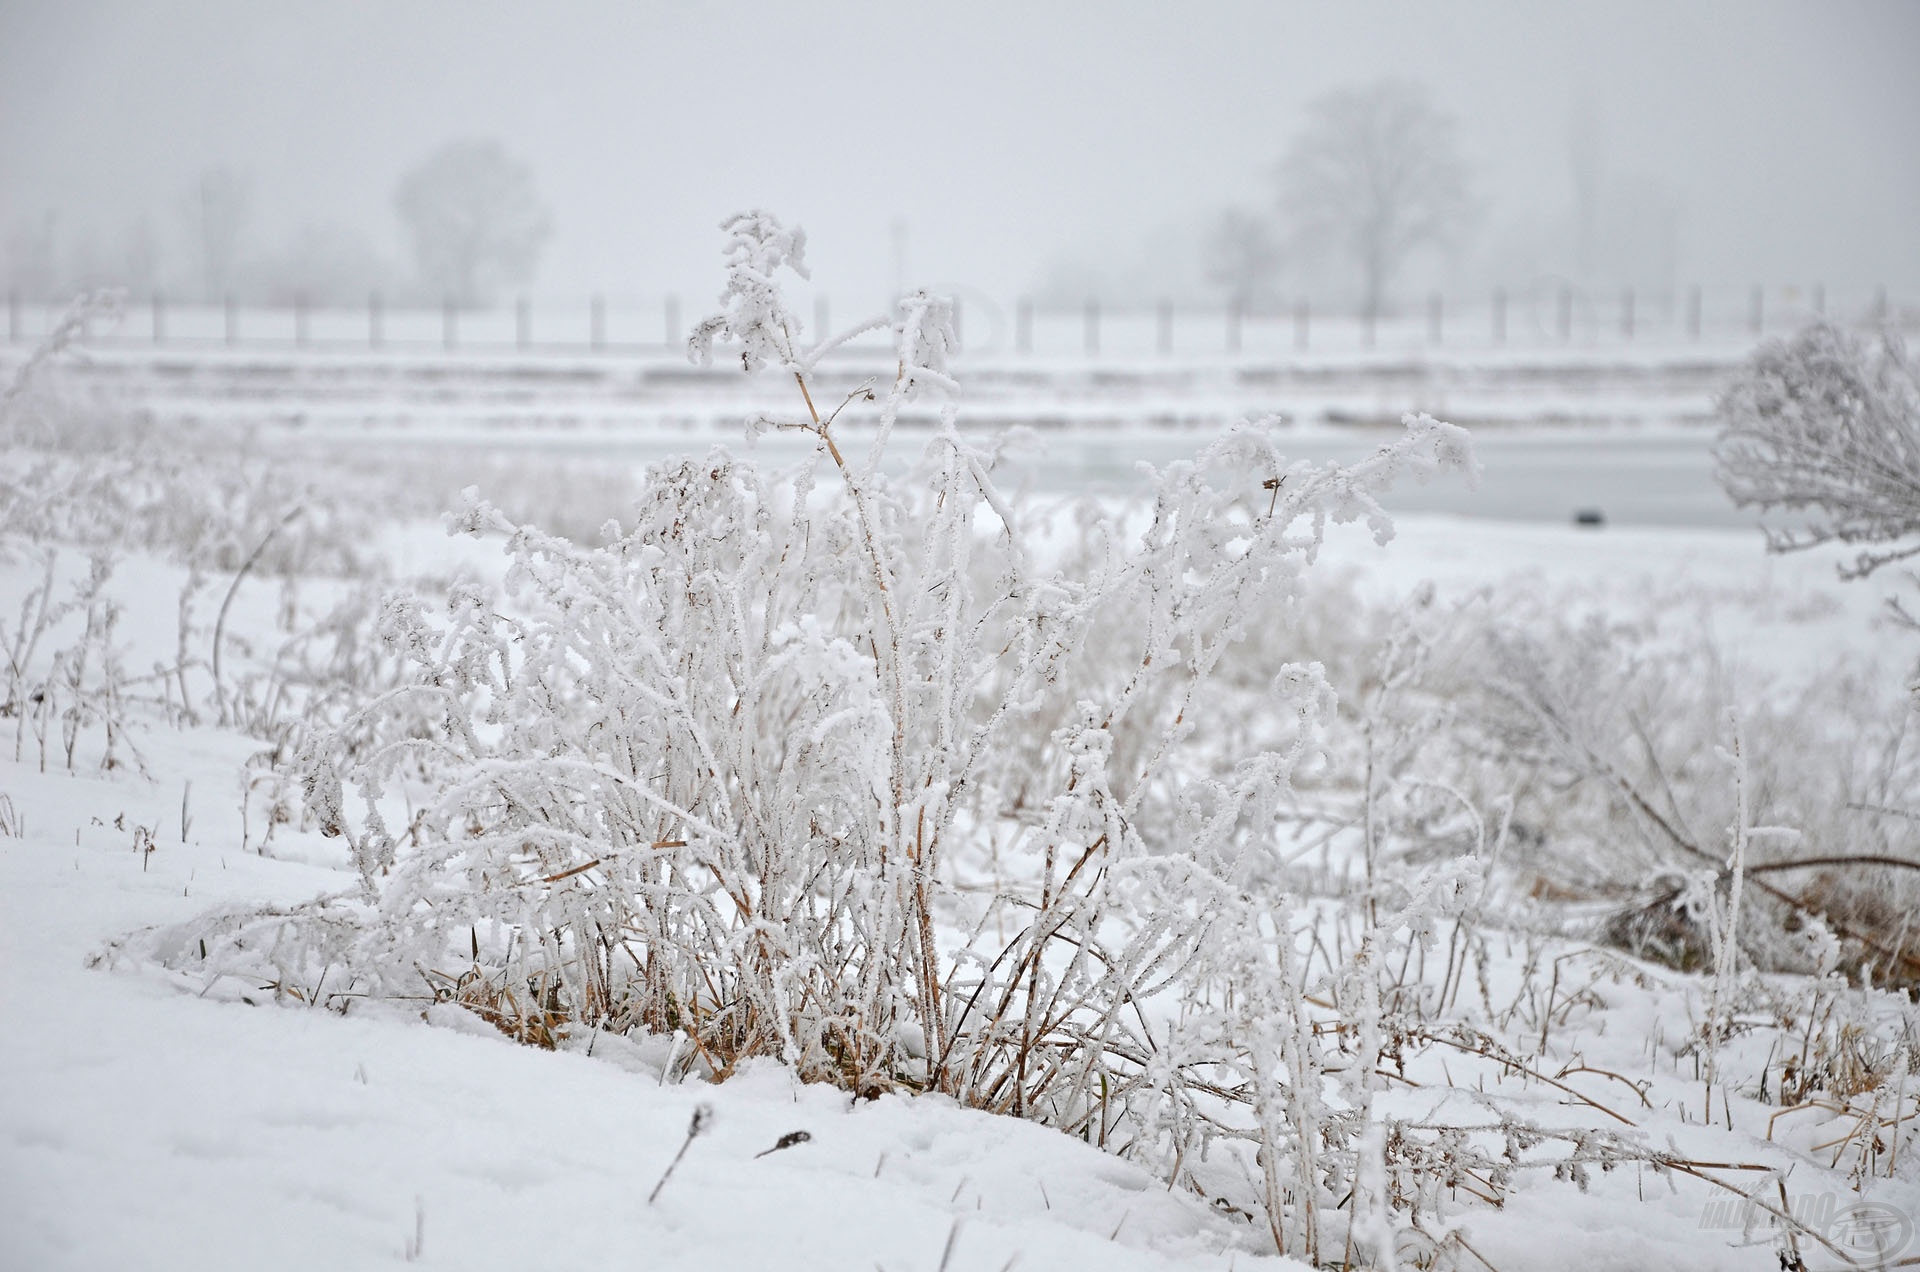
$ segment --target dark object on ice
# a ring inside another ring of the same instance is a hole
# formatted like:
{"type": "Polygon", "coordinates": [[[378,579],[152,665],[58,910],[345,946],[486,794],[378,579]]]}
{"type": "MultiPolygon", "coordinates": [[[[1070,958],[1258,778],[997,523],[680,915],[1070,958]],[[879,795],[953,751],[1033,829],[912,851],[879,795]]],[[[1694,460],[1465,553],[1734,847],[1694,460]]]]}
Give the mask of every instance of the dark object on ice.
{"type": "Polygon", "coordinates": [[[1582,508],[1575,511],[1573,519],[1576,526],[1602,528],[1606,523],[1603,511],[1597,508],[1582,508]]]}

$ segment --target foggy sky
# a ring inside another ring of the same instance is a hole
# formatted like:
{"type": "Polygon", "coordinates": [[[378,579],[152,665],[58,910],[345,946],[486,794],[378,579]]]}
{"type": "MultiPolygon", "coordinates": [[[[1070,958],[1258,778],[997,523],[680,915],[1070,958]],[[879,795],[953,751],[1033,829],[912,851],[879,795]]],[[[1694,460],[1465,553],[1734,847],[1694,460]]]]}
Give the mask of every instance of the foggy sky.
{"type": "MultiPolygon", "coordinates": [[[[557,229],[532,290],[545,297],[683,295],[698,309],[718,287],[716,223],[731,210],[760,205],[809,228],[816,277],[827,292],[864,304],[893,284],[895,220],[905,223],[907,279],[1006,299],[1063,272],[1172,290],[1192,275],[1191,242],[1223,206],[1271,206],[1273,166],[1311,97],[1330,88],[1391,76],[1421,80],[1456,118],[1487,212],[1476,237],[1436,278],[1480,280],[1564,260],[1573,190],[1570,139],[1584,126],[1624,225],[1670,206],[1669,274],[1714,286],[1816,282],[1920,297],[1920,4],[1847,2],[1406,4],[897,2],[528,4],[0,3],[0,232],[54,212],[62,238],[112,244],[142,221],[176,270],[185,256],[182,204],[198,173],[217,163],[245,172],[252,194],[249,247],[265,252],[304,227],[347,227],[402,264],[390,192],[410,163],[452,137],[496,137],[532,167],[557,229]]],[[[1659,235],[1627,227],[1619,255],[1657,255],[1659,235]]]]}

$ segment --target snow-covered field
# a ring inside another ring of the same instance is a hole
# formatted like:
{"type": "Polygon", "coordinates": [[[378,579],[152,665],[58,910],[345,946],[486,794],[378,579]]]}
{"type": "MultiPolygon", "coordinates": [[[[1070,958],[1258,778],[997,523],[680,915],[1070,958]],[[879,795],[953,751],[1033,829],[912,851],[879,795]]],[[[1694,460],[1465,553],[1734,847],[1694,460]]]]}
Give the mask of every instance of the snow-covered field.
{"type": "MultiPolygon", "coordinates": [[[[1259,1141],[1221,1132],[1198,1161],[1166,1158],[1127,1108],[1076,1135],[913,1088],[912,1072],[868,1099],[764,1057],[716,1066],[664,1033],[570,1020],[539,1047],[517,1043],[458,994],[363,994],[349,966],[277,992],[237,953],[213,972],[202,918],[217,907],[293,906],[358,886],[351,836],[325,836],[292,769],[305,713],[333,721],[392,676],[371,633],[383,593],[405,587],[445,602],[449,577],[498,598],[506,562],[500,537],[446,538],[434,517],[469,478],[520,519],[587,533],[645,487],[641,466],[678,445],[626,431],[489,430],[413,396],[389,398],[406,423],[371,429],[301,381],[260,403],[127,425],[128,398],[98,394],[97,374],[39,390],[26,410],[60,422],[58,437],[9,421],[0,607],[13,669],[0,772],[0,1266],[25,1269],[548,1268],[1212,1269],[1304,1266],[1274,1235],[1301,1233],[1300,1191],[1269,1207],[1259,1141]],[[47,578],[52,599],[83,598],[30,640],[47,578]],[[113,567],[88,585],[89,552],[113,567]]],[[[1905,993],[1848,983],[1818,950],[1796,971],[1778,933],[1740,931],[1752,959],[1625,950],[1606,923],[1658,874],[1701,868],[1650,850],[1645,819],[1609,802],[1608,783],[1629,788],[1721,857],[1735,768],[1713,748],[1748,747],[1745,828],[1794,819],[1821,851],[1911,850],[1910,824],[1844,820],[1860,792],[1912,807],[1914,766],[1903,701],[1914,639],[1879,620],[1882,583],[1840,583],[1832,555],[1777,558],[1715,498],[1703,437],[1678,429],[1552,437],[1553,389],[1509,404],[1536,432],[1479,438],[1480,493],[1437,481],[1381,496],[1396,526],[1385,546],[1359,525],[1333,526],[1295,601],[1256,613],[1241,645],[1262,685],[1261,657],[1314,660],[1341,701],[1279,815],[1274,886],[1296,901],[1303,1005],[1323,1079],[1327,1197],[1319,1265],[1633,1269],[1894,1266],[1920,1258],[1920,1020],[1905,993]],[[1451,740],[1521,737],[1501,708],[1527,676],[1474,652],[1532,648],[1570,735],[1591,749],[1627,699],[1646,755],[1594,755],[1598,779],[1563,757],[1519,759],[1451,740]],[[1461,852],[1475,882],[1441,918],[1435,948],[1391,927],[1388,999],[1355,1014],[1353,942],[1371,908],[1461,852]],[[1333,1062],[1370,1045],[1382,1076],[1358,1083],[1333,1062]],[[1608,513],[1604,529],[1568,524],[1586,506],[1608,513]],[[1358,1090],[1366,1127],[1338,1121],[1358,1090]]],[[[1085,483],[1122,526],[1146,515],[1125,493],[1135,460],[1163,467],[1206,435],[1144,428],[1056,428],[1004,474],[1031,489],[1036,544],[1070,557],[1069,512],[1039,514],[1085,483]]],[[[942,954],[972,947],[1003,913],[981,896],[1018,888],[968,848],[937,881],[942,954]]],[[[1251,689],[1206,727],[1190,779],[1269,729],[1251,689]]],[[[1276,443],[1292,459],[1360,459],[1388,435],[1302,428],[1276,443]]],[[[658,409],[702,415],[675,439],[704,451],[716,405],[693,379],[658,409]]],[[[770,464],[805,453],[789,435],[756,452],[770,464]]],[[[1148,1004],[1140,1028],[1165,1042],[1179,1033],[1148,1004]]]]}

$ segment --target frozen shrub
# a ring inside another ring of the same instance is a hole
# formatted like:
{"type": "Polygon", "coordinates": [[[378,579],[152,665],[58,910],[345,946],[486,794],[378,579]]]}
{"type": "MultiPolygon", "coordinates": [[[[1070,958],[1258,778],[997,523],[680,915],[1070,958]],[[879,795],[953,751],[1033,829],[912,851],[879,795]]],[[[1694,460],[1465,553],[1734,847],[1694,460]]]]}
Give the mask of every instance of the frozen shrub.
{"type": "Polygon", "coordinates": [[[98,739],[101,768],[141,767],[136,716],[161,713],[174,726],[216,719],[272,744],[263,757],[284,753],[301,729],[337,718],[336,704],[377,691],[392,679],[392,651],[369,647],[367,583],[344,596],[315,577],[383,575],[384,563],[368,548],[370,528],[405,507],[404,481],[369,480],[364,459],[298,456],[267,449],[235,430],[176,428],[96,405],[63,381],[59,372],[86,331],[117,318],[118,297],[103,293],[80,298],[12,376],[0,398],[0,561],[33,571],[0,627],[0,720],[10,721],[14,756],[78,767],[83,739],[98,739]],[[144,667],[124,665],[133,623],[124,609],[125,562],[142,551],[175,560],[190,571],[173,613],[161,619],[177,633],[172,656],[144,667]],[[248,577],[274,576],[281,593],[276,633],[226,623],[236,591],[248,577]],[[302,602],[305,588],[318,594],[319,610],[302,602]]]}
{"type": "MultiPolygon", "coordinates": [[[[1723,828],[1741,821],[1720,749],[1729,744],[1730,713],[1745,739],[1740,786],[1756,820],[1794,826],[1799,837],[1755,840],[1748,862],[1747,912],[1737,935],[1745,958],[1767,970],[1813,972],[1831,964],[1824,943],[1837,937],[1839,964],[1852,976],[1907,986],[1920,976],[1920,941],[1906,915],[1920,896],[1901,807],[1920,786],[1912,713],[1842,665],[1802,687],[1782,686],[1751,669],[1734,674],[1700,633],[1571,615],[1572,597],[1480,599],[1402,612],[1388,643],[1408,670],[1379,680],[1392,694],[1343,692],[1360,701],[1369,772],[1459,794],[1452,823],[1458,833],[1460,808],[1506,806],[1510,820],[1509,883],[1542,903],[1541,919],[1684,970],[1700,970],[1714,961],[1712,932],[1701,920],[1701,876],[1721,895],[1733,886],[1723,828]],[[1565,917],[1597,902],[1605,911],[1596,927],[1565,917]]],[[[1404,855],[1450,823],[1409,824],[1403,813],[1393,836],[1404,855]]]]}
{"type": "Polygon", "coordinates": [[[1708,650],[1676,644],[1653,617],[1633,625],[1567,616],[1591,607],[1508,593],[1371,608],[1313,568],[1329,522],[1358,518],[1389,534],[1379,497],[1393,479],[1472,465],[1462,433],[1423,417],[1369,459],[1345,469],[1290,461],[1269,429],[1248,424],[1147,478],[1144,506],[1043,514],[994,485],[995,444],[960,427],[948,305],[922,293],[852,333],[806,332],[780,292],[805,240],[758,212],[729,221],[723,311],[698,327],[691,352],[791,382],[794,411],[751,421],[810,441],[810,461],[780,473],[720,450],[652,466],[616,520],[587,538],[466,494],[450,525],[503,546],[505,580],[353,597],[246,702],[273,704],[283,683],[319,716],[284,737],[291,761],[255,777],[268,826],[293,817],[351,847],[353,885],[303,906],[233,906],[111,947],[342,1010],[371,998],[466,1009],[531,1045],[588,1048],[603,1031],[661,1036],[662,1077],[723,1077],[761,1055],[857,1093],[925,1092],[1040,1121],[1142,1162],[1315,1264],[1481,1266],[1453,1209],[1469,1196],[1498,1206],[1526,1171],[1586,1186],[1622,1163],[1714,1181],[1639,1118],[1661,1094],[1583,1059],[1579,1019],[1630,997],[1679,1036],[1649,1041],[1649,1068],[1668,1083],[1686,1057],[1714,1103],[1794,1097],[1798,1115],[1895,1120],[1856,1154],[1862,1181],[1910,1161],[1911,1016],[1835,977],[1819,981],[1818,1020],[1756,968],[1828,970],[1867,947],[1841,905],[1816,903],[1774,822],[1800,828],[1804,853],[1838,842],[1850,803],[1887,803],[1912,784],[1913,756],[1897,731],[1847,765],[1810,764],[1781,740],[1810,720],[1860,721],[1855,704],[1808,709],[1761,684],[1729,733],[1729,691],[1708,650]],[[1582,942],[1648,878],[1668,882],[1711,985],[1582,942]],[[888,371],[836,401],[822,401],[814,363],[840,340],[881,328],[894,335],[888,371]],[[913,463],[888,450],[904,402],[940,421],[913,463]]]}
{"type": "Polygon", "coordinates": [[[165,428],[143,417],[103,408],[64,387],[56,373],[86,331],[118,321],[122,301],[117,292],[82,295],[14,373],[0,397],[0,552],[12,541],[54,542],[89,549],[157,551],[201,568],[232,572],[255,553],[260,572],[282,576],[304,573],[353,576],[368,572],[375,564],[364,544],[364,532],[392,502],[392,487],[340,479],[344,465],[332,459],[290,466],[283,456],[264,453],[239,433],[165,428]]]}
{"type": "MultiPolygon", "coordinates": [[[[1842,577],[1859,578],[1920,553],[1920,373],[1896,330],[1888,328],[1872,341],[1821,322],[1785,342],[1769,342],[1722,397],[1718,408],[1722,429],[1715,449],[1718,479],[1737,505],[1780,515],[1767,529],[1768,550],[1787,553],[1833,542],[1860,547],[1850,563],[1841,565],[1842,577]]],[[[1893,596],[1888,603],[1895,617],[1910,629],[1920,625],[1903,601],[1893,596]]],[[[1916,668],[1907,687],[1920,701],[1920,666],[1916,668]]]]}
{"type": "Polygon", "coordinates": [[[1802,515],[1798,523],[1772,527],[1767,540],[1772,551],[1798,550],[1829,542],[1886,546],[1862,550],[1848,571],[1857,577],[1920,552],[1920,543],[1907,542],[1920,534],[1920,386],[1913,363],[1897,333],[1889,329],[1872,342],[1828,324],[1816,324],[1789,341],[1767,343],[1718,403],[1722,429],[1716,448],[1719,481],[1738,505],[1802,515]]]}
{"type": "MultiPolygon", "coordinates": [[[[1266,427],[1246,425],[1160,473],[1142,530],[1091,516],[1083,550],[1058,568],[1039,565],[1027,512],[993,485],[990,450],[961,432],[952,399],[950,305],[916,293],[885,321],[895,339],[895,376],[828,405],[815,395],[812,361],[844,336],[806,342],[777,285],[803,241],[763,213],[730,220],[724,312],[698,326],[691,348],[792,377],[799,413],[755,422],[812,436],[814,461],[776,477],[722,451],[653,466],[630,518],[592,547],[518,524],[471,495],[452,528],[505,537],[506,598],[458,587],[440,605],[396,595],[381,614],[381,635],[410,665],[402,684],[306,739],[295,767],[310,818],[351,842],[359,887],[292,912],[226,913],[156,947],[169,960],[248,970],[301,997],[434,995],[460,1002],[531,1042],[583,1027],[677,1033],[711,1074],[764,1054],[855,1091],[930,1090],[1049,1123],[1155,1160],[1177,1178],[1217,1136],[1262,1146],[1275,1234],[1288,1248],[1318,1248],[1316,1212],[1337,1210],[1336,1184],[1352,1175],[1370,1078],[1349,1076],[1337,1115],[1320,1107],[1325,1041],[1314,1025],[1277,841],[1294,774],[1322,751],[1335,699],[1318,662],[1246,664],[1249,633],[1284,620],[1329,522],[1365,519],[1383,542],[1392,530],[1377,498],[1394,480],[1472,466],[1464,432],[1410,416],[1406,436],[1349,468],[1287,460],[1266,427]],[[944,395],[940,427],[904,479],[882,462],[898,410],[919,394],[944,395]],[[1207,734],[1230,689],[1247,724],[1224,731],[1247,749],[1223,754],[1207,734]],[[1144,1006],[1171,994],[1180,1024],[1144,1006]],[[985,898],[955,884],[993,874],[985,898]]],[[[1337,970],[1336,997],[1375,1004],[1388,950],[1431,939],[1435,917],[1462,901],[1464,876],[1448,865],[1380,881],[1380,920],[1337,970]]]]}

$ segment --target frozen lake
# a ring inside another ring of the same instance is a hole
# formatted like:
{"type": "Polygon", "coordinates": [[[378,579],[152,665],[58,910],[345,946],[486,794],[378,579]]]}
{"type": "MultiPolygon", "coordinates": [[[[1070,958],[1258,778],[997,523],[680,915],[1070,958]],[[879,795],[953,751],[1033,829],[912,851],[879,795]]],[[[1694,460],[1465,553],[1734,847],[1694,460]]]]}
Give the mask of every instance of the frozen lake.
{"type": "MultiPolygon", "coordinates": [[[[1477,491],[1452,481],[1395,489],[1390,506],[1408,512],[1441,512],[1501,520],[1566,522],[1580,509],[1600,509],[1610,523],[1653,526],[1743,526],[1754,520],[1732,506],[1713,479],[1710,434],[1555,436],[1505,436],[1480,432],[1474,442],[1484,472],[1477,491]]],[[[1088,439],[1054,446],[1045,463],[1036,466],[1042,486],[1064,491],[1103,486],[1122,489],[1132,478],[1132,465],[1143,459],[1160,465],[1190,452],[1199,438],[1135,436],[1120,440],[1088,439]]],[[[1364,456],[1390,435],[1372,432],[1356,436],[1303,435],[1282,446],[1291,454],[1318,462],[1352,460],[1364,456]]]]}

